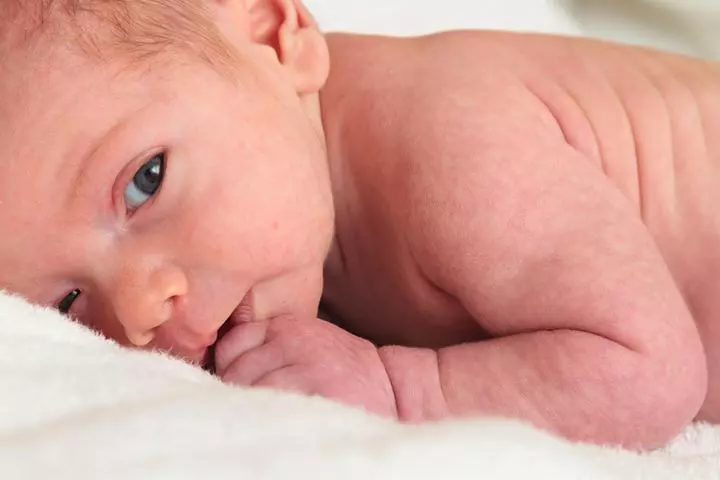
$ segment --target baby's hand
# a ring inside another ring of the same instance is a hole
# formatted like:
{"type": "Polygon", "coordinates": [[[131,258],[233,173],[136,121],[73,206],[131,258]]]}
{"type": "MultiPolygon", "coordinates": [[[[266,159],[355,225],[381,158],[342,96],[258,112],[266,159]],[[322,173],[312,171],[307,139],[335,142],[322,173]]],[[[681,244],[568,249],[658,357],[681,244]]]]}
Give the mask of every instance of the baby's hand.
{"type": "Polygon", "coordinates": [[[370,412],[385,416],[397,417],[394,394],[386,370],[379,356],[377,348],[371,343],[351,334],[332,324],[315,318],[297,318],[293,316],[283,316],[266,321],[241,323],[233,327],[216,345],[215,360],[217,374],[223,381],[242,385],[268,387],[295,391],[311,395],[319,395],[351,405],[363,407],[370,412]]]}

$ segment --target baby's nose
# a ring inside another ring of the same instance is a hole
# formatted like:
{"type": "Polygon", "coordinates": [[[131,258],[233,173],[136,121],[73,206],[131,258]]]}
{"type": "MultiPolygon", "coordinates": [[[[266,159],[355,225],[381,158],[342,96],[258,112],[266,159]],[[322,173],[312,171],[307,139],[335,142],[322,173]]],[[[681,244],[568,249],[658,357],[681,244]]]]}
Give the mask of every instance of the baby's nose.
{"type": "Polygon", "coordinates": [[[178,300],[187,293],[188,285],[187,278],[181,270],[172,266],[162,266],[144,274],[135,271],[133,275],[123,275],[117,285],[112,300],[113,307],[118,320],[124,329],[127,340],[133,345],[142,347],[150,343],[154,339],[156,329],[170,320],[173,316],[178,300]]]}

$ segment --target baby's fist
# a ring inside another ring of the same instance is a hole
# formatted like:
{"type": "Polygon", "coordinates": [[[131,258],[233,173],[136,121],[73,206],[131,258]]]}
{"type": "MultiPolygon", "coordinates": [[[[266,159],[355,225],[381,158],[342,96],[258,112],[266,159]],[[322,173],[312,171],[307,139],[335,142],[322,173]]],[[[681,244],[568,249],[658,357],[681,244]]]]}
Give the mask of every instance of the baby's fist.
{"type": "Polygon", "coordinates": [[[385,368],[376,348],[372,343],[351,334],[332,324],[319,319],[284,316],[265,321],[250,322],[237,324],[217,342],[215,354],[216,373],[223,381],[242,385],[268,387],[295,391],[310,395],[320,395],[346,404],[363,407],[370,412],[385,416],[396,417],[397,413],[393,390],[385,368]]]}

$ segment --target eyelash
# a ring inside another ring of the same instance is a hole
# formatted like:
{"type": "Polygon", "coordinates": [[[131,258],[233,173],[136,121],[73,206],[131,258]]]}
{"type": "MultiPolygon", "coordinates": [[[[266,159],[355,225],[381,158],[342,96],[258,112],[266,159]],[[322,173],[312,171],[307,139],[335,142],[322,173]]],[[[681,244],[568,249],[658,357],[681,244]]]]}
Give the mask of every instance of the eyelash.
{"type": "Polygon", "coordinates": [[[70,292],[56,305],[56,309],[63,314],[69,314],[73,304],[82,293],[81,289],[75,289],[70,292]]]}

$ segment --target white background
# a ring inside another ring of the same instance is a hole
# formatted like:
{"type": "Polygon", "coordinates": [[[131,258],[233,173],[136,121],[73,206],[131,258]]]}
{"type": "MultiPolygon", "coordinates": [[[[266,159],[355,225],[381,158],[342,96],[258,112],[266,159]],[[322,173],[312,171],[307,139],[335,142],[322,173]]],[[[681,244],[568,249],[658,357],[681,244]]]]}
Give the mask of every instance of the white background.
{"type": "Polygon", "coordinates": [[[577,34],[647,45],[713,59],[720,59],[720,0],[304,0],[325,31],[336,30],[399,35],[421,34],[441,30],[469,28],[483,28],[577,34]]]}
{"type": "Polygon", "coordinates": [[[402,35],[426,33],[439,30],[470,28],[494,28],[573,33],[579,30],[556,1],[550,0],[306,0],[304,1],[324,30],[346,30],[370,33],[380,33],[402,35]]]}

